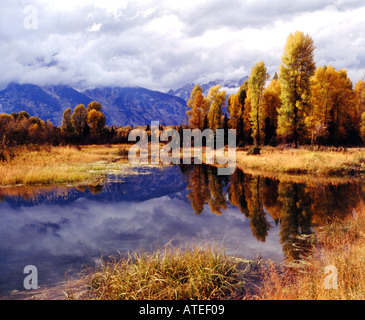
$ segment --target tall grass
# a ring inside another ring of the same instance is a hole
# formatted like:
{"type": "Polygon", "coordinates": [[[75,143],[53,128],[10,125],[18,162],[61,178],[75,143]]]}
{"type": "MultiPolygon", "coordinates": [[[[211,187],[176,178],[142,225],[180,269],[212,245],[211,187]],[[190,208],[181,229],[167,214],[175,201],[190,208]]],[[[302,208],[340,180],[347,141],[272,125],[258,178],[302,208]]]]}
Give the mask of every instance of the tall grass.
{"type": "Polygon", "coordinates": [[[223,299],[234,292],[237,284],[236,271],[236,264],[232,259],[228,259],[222,250],[215,249],[211,247],[184,249],[168,247],[151,253],[141,252],[136,252],[124,258],[103,260],[101,267],[89,273],[86,278],[89,288],[86,298],[90,299],[113,300],[146,300],[211,299],[223,299]]]}

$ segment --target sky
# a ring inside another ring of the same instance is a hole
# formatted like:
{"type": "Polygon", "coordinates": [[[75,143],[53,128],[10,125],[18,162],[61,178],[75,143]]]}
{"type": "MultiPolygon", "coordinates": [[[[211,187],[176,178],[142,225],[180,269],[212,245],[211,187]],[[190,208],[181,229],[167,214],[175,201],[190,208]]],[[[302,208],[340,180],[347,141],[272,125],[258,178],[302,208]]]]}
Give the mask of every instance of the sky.
{"type": "Polygon", "coordinates": [[[364,26],[365,0],[280,0],[276,1],[268,0],[185,0],[181,1],[153,0],[55,0],[51,1],[37,0],[0,0],[0,89],[5,88],[9,82],[30,83],[41,85],[69,85],[80,90],[106,86],[137,86],[165,92],[171,89],[176,89],[188,83],[205,83],[218,79],[226,80],[239,79],[249,75],[253,65],[263,59],[271,76],[278,71],[285,43],[289,34],[299,30],[313,37],[315,48],[315,61],[317,66],[331,65],[337,69],[345,68],[354,84],[365,76],[365,30],[364,26]]]}

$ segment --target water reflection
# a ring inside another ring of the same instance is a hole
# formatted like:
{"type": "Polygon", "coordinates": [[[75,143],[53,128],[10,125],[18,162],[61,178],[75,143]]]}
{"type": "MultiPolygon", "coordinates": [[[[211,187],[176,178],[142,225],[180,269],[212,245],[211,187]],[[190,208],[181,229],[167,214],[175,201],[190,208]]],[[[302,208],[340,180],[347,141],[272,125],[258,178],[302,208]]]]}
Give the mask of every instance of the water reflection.
{"type": "Polygon", "coordinates": [[[79,271],[82,264],[92,265],[100,256],[135,250],[142,248],[149,250],[173,240],[182,243],[207,239],[224,245],[228,254],[234,254],[248,258],[259,256],[279,261],[284,258],[298,259],[311,248],[307,236],[314,232],[314,227],[334,217],[342,218],[353,211],[365,194],[364,186],[358,181],[326,184],[319,182],[289,182],[246,174],[238,169],[232,176],[218,176],[215,168],[199,165],[161,168],[141,168],[139,175],[122,177],[109,176],[104,184],[73,187],[34,187],[0,188],[0,296],[14,289],[22,289],[23,269],[26,265],[32,264],[38,267],[40,285],[50,285],[64,279],[64,275],[71,265],[75,273],[79,271]]]}
{"type": "Polygon", "coordinates": [[[348,181],[326,184],[320,182],[310,183],[281,181],[277,179],[271,179],[260,176],[251,176],[238,169],[232,176],[218,176],[215,167],[193,166],[182,166],[181,169],[187,182],[188,197],[196,214],[201,214],[206,204],[210,207],[211,212],[221,215],[222,211],[227,209],[227,203],[234,205],[249,219],[252,234],[258,241],[265,242],[273,224],[269,222],[268,217],[272,218],[276,226],[280,227],[280,240],[285,257],[290,260],[296,260],[306,255],[311,247],[311,242],[307,239],[313,232],[313,227],[317,226],[334,218],[342,218],[351,213],[365,196],[364,189],[360,182],[348,181]]]}

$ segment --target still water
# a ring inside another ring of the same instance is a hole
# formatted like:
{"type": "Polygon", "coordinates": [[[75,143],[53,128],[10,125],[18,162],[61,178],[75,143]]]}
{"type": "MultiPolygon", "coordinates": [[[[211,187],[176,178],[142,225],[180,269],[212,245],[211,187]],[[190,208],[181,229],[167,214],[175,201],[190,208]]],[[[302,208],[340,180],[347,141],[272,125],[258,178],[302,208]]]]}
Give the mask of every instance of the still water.
{"type": "Polygon", "coordinates": [[[196,243],[207,241],[223,245],[226,253],[246,258],[264,257],[279,262],[285,259],[300,259],[311,246],[308,235],[314,234],[317,226],[335,217],[341,218],[354,213],[359,202],[365,198],[365,187],[360,181],[345,181],[333,183],[311,182],[289,182],[246,174],[238,170],[231,176],[217,176],[215,168],[200,165],[194,166],[147,167],[139,169],[141,174],[123,177],[108,176],[105,183],[96,186],[33,188],[0,188],[0,297],[14,290],[23,290],[24,266],[33,265],[38,268],[38,282],[40,287],[51,286],[80,271],[83,265],[94,266],[101,257],[142,249],[146,251],[156,249],[170,242],[174,245],[196,243]]]}

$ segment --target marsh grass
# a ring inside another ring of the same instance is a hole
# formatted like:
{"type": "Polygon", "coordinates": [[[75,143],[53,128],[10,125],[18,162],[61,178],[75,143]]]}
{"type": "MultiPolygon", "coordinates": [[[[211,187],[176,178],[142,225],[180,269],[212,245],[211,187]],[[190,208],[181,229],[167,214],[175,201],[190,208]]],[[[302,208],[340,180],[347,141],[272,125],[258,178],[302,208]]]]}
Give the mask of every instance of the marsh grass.
{"type": "MultiPolygon", "coordinates": [[[[88,269],[85,278],[88,288],[86,295],[82,298],[102,300],[189,300],[200,300],[223,299],[235,293],[240,286],[237,275],[237,263],[226,256],[223,250],[210,246],[187,248],[183,249],[167,246],[150,254],[142,251],[132,253],[125,257],[103,259],[100,267],[95,270],[88,269]]],[[[73,299],[72,294],[67,297],[73,299]]]]}
{"type": "Polygon", "coordinates": [[[357,209],[353,216],[348,217],[345,221],[335,221],[323,227],[318,231],[317,238],[317,242],[311,256],[304,260],[299,264],[293,264],[279,268],[273,263],[269,264],[267,268],[262,271],[262,276],[263,280],[259,291],[257,295],[253,295],[249,298],[255,299],[274,300],[365,300],[365,205],[361,204],[357,209]],[[324,272],[325,267],[330,265],[335,266],[338,272],[338,285],[337,289],[325,289],[324,280],[329,275],[324,272]]]}
{"type": "Polygon", "coordinates": [[[244,149],[238,149],[236,154],[237,166],[243,169],[258,169],[264,172],[272,172],[294,174],[308,174],[334,176],[345,176],[350,174],[365,173],[365,161],[364,163],[365,152],[365,148],[343,149],[340,151],[325,151],[312,150],[304,148],[294,149],[289,149],[269,147],[263,147],[259,155],[256,156],[248,155],[244,149]]]}
{"type": "Polygon", "coordinates": [[[97,177],[98,171],[107,169],[107,164],[113,161],[117,155],[118,146],[107,148],[104,146],[85,146],[81,147],[69,146],[62,146],[58,147],[48,146],[30,146],[28,147],[18,147],[13,150],[14,156],[6,161],[0,162],[0,185],[11,185],[22,184],[26,185],[39,184],[54,184],[71,183],[92,180],[97,177]]]}

